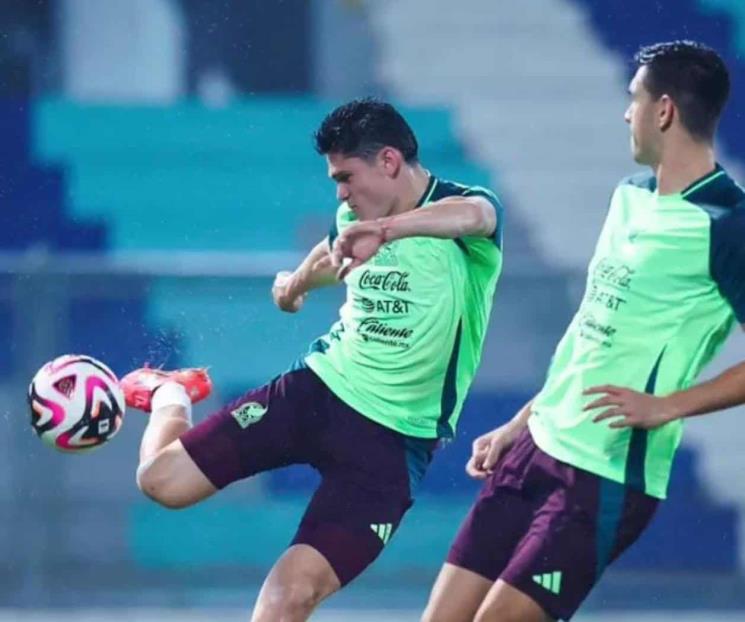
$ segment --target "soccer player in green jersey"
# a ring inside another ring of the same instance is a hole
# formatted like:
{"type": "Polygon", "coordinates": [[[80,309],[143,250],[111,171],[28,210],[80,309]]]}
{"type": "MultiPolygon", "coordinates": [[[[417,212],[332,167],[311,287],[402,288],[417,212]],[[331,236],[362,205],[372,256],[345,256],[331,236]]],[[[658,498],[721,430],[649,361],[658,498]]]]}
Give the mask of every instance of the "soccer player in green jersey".
{"type": "Polygon", "coordinates": [[[290,371],[253,390],[192,428],[191,403],[208,395],[211,386],[204,370],[159,371],[145,368],[131,373],[121,381],[128,405],[152,412],[142,443],[138,483],[143,492],[166,507],[191,506],[231,483],[264,471],[296,463],[312,465],[322,478],[290,547],[272,569],[261,590],[252,618],[256,622],[304,622],[319,602],[359,575],[381,553],[410,506],[438,439],[452,436],[468,389],[477,368],[501,264],[502,219],[500,202],[490,190],[440,180],[420,164],[416,137],[402,116],[391,105],[374,100],[355,100],[329,113],[315,135],[317,151],[326,156],[329,176],[335,181],[340,204],[328,237],[320,242],[294,272],[278,274],[273,289],[274,302],[285,311],[298,312],[310,290],[344,281],[347,296],[338,321],[290,371]]]}
{"type": "Polygon", "coordinates": [[[713,146],[716,127],[729,93],[729,75],[721,58],[711,49],[692,42],[670,42],[642,48],[635,57],[639,67],[628,88],[631,100],[625,118],[631,129],[631,147],[635,161],[652,171],[622,180],[612,195],[608,214],[589,267],[584,299],[555,352],[542,390],[510,422],[476,439],[466,472],[486,483],[459,532],[432,592],[424,621],[537,622],[571,618],[607,566],[640,536],[666,492],[671,468],[685,419],[745,403],[745,362],[708,381],[694,386],[695,377],[720,348],[736,322],[745,325],[745,193],[716,161],[713,146]]]}

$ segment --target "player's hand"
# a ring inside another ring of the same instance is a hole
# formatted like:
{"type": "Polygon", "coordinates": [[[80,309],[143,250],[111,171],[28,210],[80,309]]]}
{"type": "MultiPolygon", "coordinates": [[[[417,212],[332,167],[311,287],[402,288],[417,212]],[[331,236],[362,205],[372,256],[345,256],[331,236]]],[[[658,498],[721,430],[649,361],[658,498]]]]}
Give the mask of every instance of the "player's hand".
{"type": "Polygon", "coordinates": [[[289,286],[292,273],[288,271],[279,271],[276,276],[272,288],[272,296],[275,303],[282,311],[294,313],[300,310],[306,298],[306,294],[296,295],[290,290],[289,286]]]}
{"type": "Polygon", "coordinates": [[[510,422],[475,439],[472,445],[472,455],[466,465],[466,471],[468,475],[476,479],[484,479],[492,473],[495,466],[500,457],[513,443],[521,428],[515,426],[510,422]]]}
{"type": "Polygon", "coordinates": [[[585,390],[583,395],[603,395],[597,399],[586,405],[583,410],[588,411],[605,407],[609,407],[592,419],[595,424],[612,418],[609,428],[624,428],[631,427],[645,429],[653,429],[661,426],[675,419],[676,414],[671,401],[667,398],[643,393],[627,388],[610,385],[600,385],[585,390]]]}
{"type": "Polygon", "coordinates": [[[352,270],[366,262],[377,253],[379,249],[385,242],[385,235],[383,227],[379,222],[373,220],[359,222],[351,225],[338,236],[334,242],[332,250],[332,263],[338,269],[337,276],[341,281],[352,270]]]}

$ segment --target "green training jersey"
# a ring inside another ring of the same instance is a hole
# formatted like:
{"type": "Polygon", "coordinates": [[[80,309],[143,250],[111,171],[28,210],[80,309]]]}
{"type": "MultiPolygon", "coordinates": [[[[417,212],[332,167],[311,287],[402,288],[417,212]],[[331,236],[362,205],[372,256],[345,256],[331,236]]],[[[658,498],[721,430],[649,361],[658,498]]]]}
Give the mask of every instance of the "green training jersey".
{"type": "MultiPolygon", "coordinates": [[[[385,244],[371,260],[350,272],[345,279],[348,293],[339,318],[326,336],[315,341],[304,361],[341,400],[372,420],[406,435],[423,438],[452,437],[469,386],[478,366],[496,284],[501,270],[502,210],[497,197],[487,189],[456,184],[431,177],[428,187],[416,209],[427,209],[430,203],[451,196],[481,196],[490,201],[497,211],[497,228],[493,236],[445,239],[426,237],[405,238],[385,244]]],[[[347,204],[341,204],[330,234],[331,241],[357,218],[347,204]]]]}
{"type": "Polygon", "coordinates": [[[591,419],[605,409],[583,413],[583,407],[599,396],[582,396],[584,390],[595,385],[612,384],[662,396],[690,386],[704,366],[722,346],[736,319],[745,323],[745,193],[718,165],[717,169],[682,192],[669,195],[658,195],[655,177],[643,174],[624,181],[617,187],[588,272],[585,295],[578,310],[556,350],[544,386],[534,402],[528,425],[537,445],[554,458],[660,498],[665,498],[673,457],[682,436],[682,421],[675,421],[653,430],[608,428],[609,420],[594,424],[591,419]]]}

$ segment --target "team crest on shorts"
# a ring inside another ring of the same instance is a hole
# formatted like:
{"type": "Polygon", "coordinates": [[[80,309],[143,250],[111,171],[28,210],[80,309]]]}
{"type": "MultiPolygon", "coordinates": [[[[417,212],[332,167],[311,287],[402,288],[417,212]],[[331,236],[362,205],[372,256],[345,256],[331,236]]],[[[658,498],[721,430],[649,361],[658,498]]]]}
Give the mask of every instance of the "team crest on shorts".
{"type": "Polygon", "coordinates": [[[264,416],[268,409],[257,402],[246,402],[231,412],[231,414],[242,428],[244,429],[257,422],[264,416]]]}

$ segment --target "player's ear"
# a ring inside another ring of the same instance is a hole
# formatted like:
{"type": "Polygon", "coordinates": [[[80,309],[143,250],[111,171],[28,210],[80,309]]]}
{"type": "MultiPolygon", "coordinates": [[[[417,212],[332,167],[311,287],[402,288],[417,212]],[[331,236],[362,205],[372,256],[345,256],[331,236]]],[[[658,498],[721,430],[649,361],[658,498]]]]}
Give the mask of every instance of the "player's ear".
{"type": "Polygon", "coordinates": [[[657,121],[659,129],[664,132],[670,128],[677,113],[677,109],[671,97],[665,94],[663,94],[657,102],[657,121]]]}
{"type": "Polygon", "coordinates": [[[384,147],[379,151],[377,158],[380,165],[387,176],[392,177],[396,177],[398,174],[403,162],[402,154],[396,149],[392,147],[384,147]]]}

